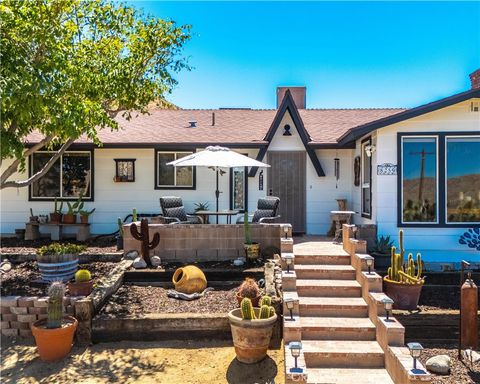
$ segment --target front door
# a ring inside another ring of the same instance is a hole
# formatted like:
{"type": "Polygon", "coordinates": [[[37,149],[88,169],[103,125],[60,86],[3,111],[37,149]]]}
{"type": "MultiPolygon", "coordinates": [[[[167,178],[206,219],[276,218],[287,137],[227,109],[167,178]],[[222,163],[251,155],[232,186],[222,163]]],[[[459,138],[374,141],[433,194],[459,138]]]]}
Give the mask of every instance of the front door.
{"type": "Polygon", "coordinates": [[[279,208],[280,222],[289,223],[291,224],[295,233],[306,233],[305,217],[306,199],[306,152],[268,152],[268,164],[272,165],[268,170],[268,194],[279,197],[280,201],[279,208]]]}

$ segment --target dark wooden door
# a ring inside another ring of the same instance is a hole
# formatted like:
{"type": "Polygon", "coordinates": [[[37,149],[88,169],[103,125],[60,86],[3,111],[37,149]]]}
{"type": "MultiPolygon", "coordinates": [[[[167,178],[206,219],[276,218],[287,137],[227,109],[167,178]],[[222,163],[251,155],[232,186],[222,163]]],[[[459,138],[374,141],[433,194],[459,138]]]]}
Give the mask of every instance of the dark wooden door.
{"type": "Polygon", "coordinates": [[[306,233],[306,227],[306,152],[285,152],[268,152],[268,164],[272,165],[268,170],[268,194],[279,197],[280,198],[279,213],[281,216],[280,222],[288,223],[292,224],[293,232],[298,233],[306,233]]]}

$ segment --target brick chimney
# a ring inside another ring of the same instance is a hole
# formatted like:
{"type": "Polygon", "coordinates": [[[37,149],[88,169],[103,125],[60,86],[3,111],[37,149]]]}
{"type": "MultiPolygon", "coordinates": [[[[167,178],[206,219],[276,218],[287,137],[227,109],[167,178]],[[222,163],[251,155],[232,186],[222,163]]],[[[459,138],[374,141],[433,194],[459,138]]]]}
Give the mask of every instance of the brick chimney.
{"type": "Polygon", "coordinates": [[[480,69],[477,69],[477,70],[473,72],[469,75],[471,83],[471,89],[480,89],[480,69]]]}
{"type": "Polygon", "coordinates": [[[277,109],[278,109],[284,97],[287,90],[290,90],[292,96],[296,106],[299,109],[306,109],[306,87],[294,86],[292,87],[277,87],[277,109]]]}

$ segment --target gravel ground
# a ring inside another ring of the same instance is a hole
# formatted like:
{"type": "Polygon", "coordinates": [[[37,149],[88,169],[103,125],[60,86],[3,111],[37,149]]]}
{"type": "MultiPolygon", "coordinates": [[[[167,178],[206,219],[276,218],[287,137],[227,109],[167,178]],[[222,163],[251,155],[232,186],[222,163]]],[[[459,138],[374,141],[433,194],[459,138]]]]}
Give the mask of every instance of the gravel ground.
{"type": "MultiPolygon", "coordinates": [[[[35,262],[25,262],[17,265],[14,264],[12,269],[8,272],[0,275],[1,290],[1,295],[41,296],[46,295],[47,284],[37,283],[33,282],[41,278],[40,273],[35,262]]],[[[117,263],[109,262],[94,262],[86,264],[79,264],[79,269],[88,269],[92,274],[92,278],[95,283],[101,278],[107,275],[114,267],[117,263]]]]}
{"type": "MultiPolygon", "coordinates": [[[[0,240],[0,253],[3,254],[21,253],[28,254],[36,253],[37,249],[42,246],[51,244],[52,240],[48,238],[43,238],[36,240],[20,240],[14,237],[2,237],[0,240]]],[[[74,239],[65,239],[61,242],[66,242],[79,244],[88,246],[84,253],[91,254],[97,254],[117,252],[115,237],[110,236],[106,236],[99,238],[92,238],[85,242],[78,242],[74,239]]]]}
{"type": "Polygon", "coordinates": [[[433,345],[430,347],[426,347],[422,353],[420,360],[425,366],[426,360],[431,357],[444,354],[449,355],[452,360],[452,367],[450,375],[446,375],[444,376],[432,374],[433,376],[432,384],[476,384],[480,383],[480,363],[472,367],[471,368],[468,362],[464,364],[458,360],[458,353],[456,349],[446,345],[433,345]]]}
{"type": "Polygon", "coordinates": [[[185,301],[167,297],[167,290],[160,287],[123,285],[110,299],[100,312],[99,316],[115,317],[120,316],[139,315],[147,313],[226,313],[233,309],[237,308],[238,304],[236,298],[236,288],[227,290],[220,289],[208,292],[202,297],[196,300],[189,301],[185,301]]]}

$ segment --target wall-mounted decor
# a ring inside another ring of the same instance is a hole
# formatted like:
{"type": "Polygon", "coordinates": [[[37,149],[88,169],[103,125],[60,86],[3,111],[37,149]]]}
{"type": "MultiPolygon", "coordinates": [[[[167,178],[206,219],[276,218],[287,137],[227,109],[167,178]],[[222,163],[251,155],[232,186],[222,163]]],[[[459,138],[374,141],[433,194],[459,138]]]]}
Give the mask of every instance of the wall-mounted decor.
{"type": "Polygon", "coordinates": [[[116,174],[114,178],[114,182],[135,182],[135,159],[114,159],[116,166],[116,174]]]}
{"type": "Polygon", "coordinates": [[[259,174],[259,191],[263,191],[264,187],[264,172],[262,169],[259,174]]]}
{"type": "Polygon", "coordinates": [[[388,163],[385,163],[377,165],[377,175],[397,175],[397,166],[396,164],[388,163]]]}
{"type": "Polygon", "coordinates": [[[360,181],[361,163],[361,158],[360,156],[356,156],[354,160],[354,185],[358,187],[359,185],[360,187],[360,181]]]}
{"type": "Polygon", "coordinates": [[[339,158],[335,158],[334,161],[334,174],[336,181],[336,188],[338,188],[338,181],[340,177],[340,160],[339,158]]]}

